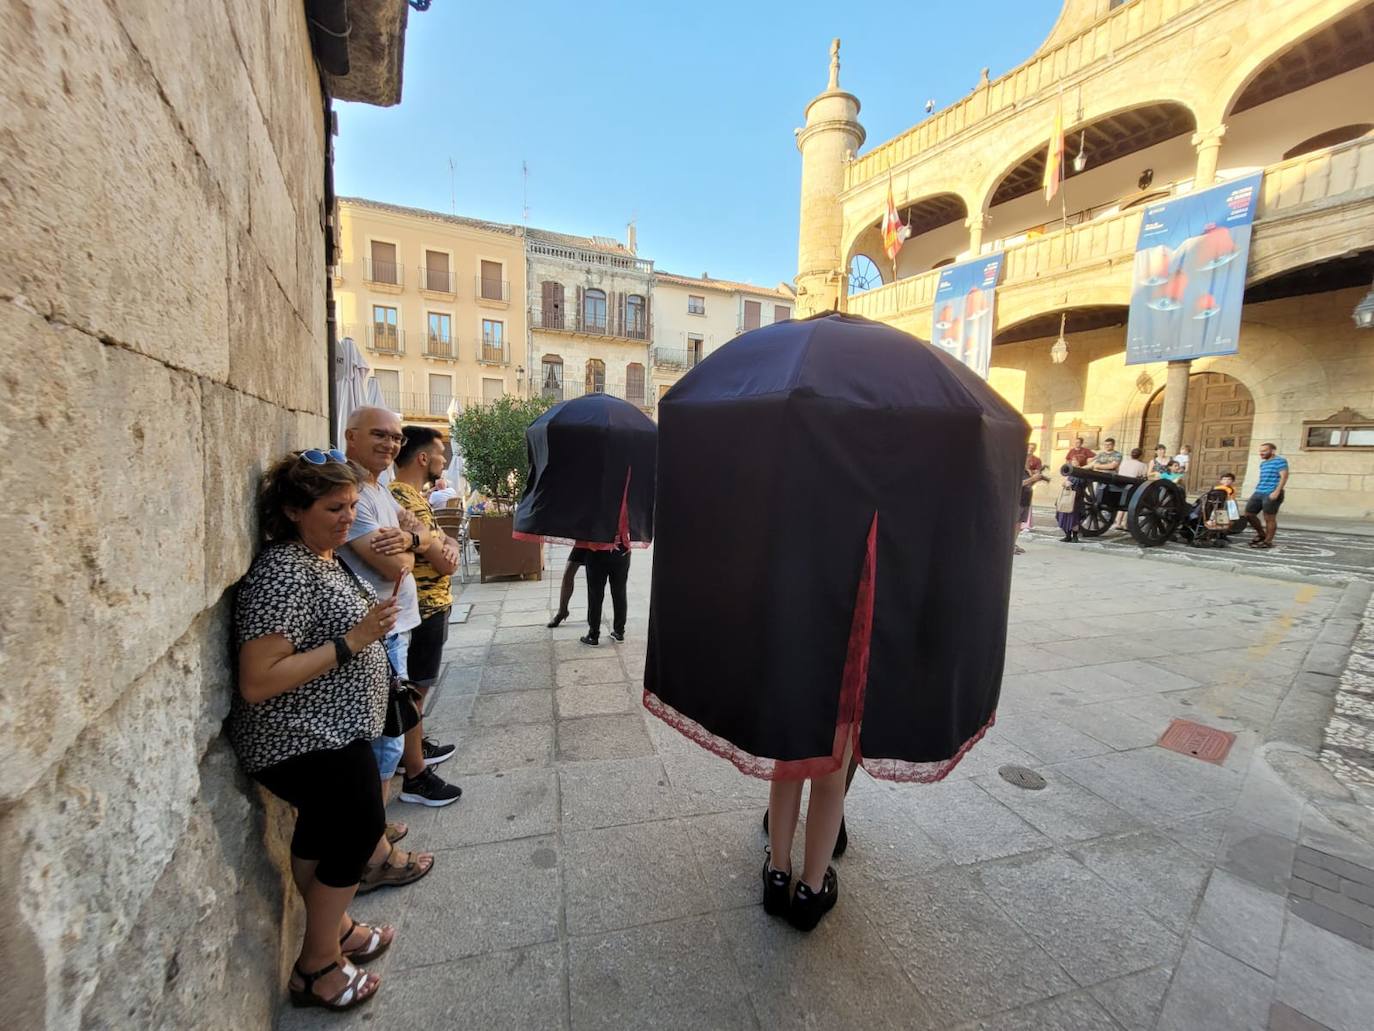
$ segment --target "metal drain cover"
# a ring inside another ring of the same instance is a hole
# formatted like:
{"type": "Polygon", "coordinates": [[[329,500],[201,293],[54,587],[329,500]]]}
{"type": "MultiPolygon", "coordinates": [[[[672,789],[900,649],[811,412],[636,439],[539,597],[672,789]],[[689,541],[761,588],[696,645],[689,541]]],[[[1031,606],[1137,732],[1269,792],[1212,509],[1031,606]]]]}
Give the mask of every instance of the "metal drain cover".
{"type": "Polygon", "coordinates": [[[1040,790],[1045,788],[1047,783],[1044,777],[1034,771],[1024,767],[1015,765],[1006,765],[998,768],[998,773],[1001,778],[1017,787],[1029,790],[1040,790]]]}

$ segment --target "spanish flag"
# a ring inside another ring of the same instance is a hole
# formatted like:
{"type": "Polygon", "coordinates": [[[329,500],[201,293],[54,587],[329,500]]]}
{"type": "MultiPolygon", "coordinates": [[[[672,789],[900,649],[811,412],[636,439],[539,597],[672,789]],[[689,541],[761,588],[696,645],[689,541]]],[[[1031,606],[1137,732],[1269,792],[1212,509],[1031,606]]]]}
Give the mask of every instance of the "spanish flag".
{"type": "Polygon", "coordinates": [[[909,227],[903,224],[895,206],[891,176],[887,193],[886,211],[882,223],[882,232],[884,248],[889,258],[894,264],[903,243],[910,235],[909,227]]]}
{"type": "Polygon", "coordinates": [[[1043,185],[1047,204],[1052,200],[1058,191],[1063,171],[1064,139],[1062,101],[1062,96],[1057,105],[1051,136],[1049,141],[1044,173],[1043,185]]]}

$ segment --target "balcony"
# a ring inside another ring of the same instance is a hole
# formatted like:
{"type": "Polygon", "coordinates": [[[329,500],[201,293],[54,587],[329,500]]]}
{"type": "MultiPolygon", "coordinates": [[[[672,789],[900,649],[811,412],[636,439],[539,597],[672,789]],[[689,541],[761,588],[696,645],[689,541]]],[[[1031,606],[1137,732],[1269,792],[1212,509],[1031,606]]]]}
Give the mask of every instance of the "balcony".
{"type": "Polygon", "coordinates": [[[510,351],[502,339],[488,337],[483,339],[478,348],[477,360],[482,364],[495,365],[510,365],[510,351]]]}
{"type": "Polygon", "coordinates": [[[593,310],[578,311],[560,308],[546,310],[537,307],[532,309],[530,315],[532,328],[560,332],[565,332],[585,335],[617,337],[628,340],[647,341],[652,338],[652,321],[643,317],[627,317],[623,314],[593,310]]]}
{"type": "Polygon", "coordinates": [[[400,288],[404,286],[403,268],[399,263],[391,261],[378,261],[369,257],[364,259],[364,280],[371,286],[393,287],[400,288]]]}
{"type": "Polygon", "coordinates": [[[395,327],[375,323],[363,326],[351,325],[342,327],[341,336],[354,338],[355,342],[363,345],[367,350],[381,354],[394,355],[404,355],[404,332],[395,327]]]}
{"type": "Polygon", "coordinates": [[[455,286],[455,278],[452,272],[446,269],[429,268],[421,265],[418,269],[419,275],[418,281],[420,292],[432,294],[442,295],[450,299],[456,297],[455,286]]]}
{"type": "Polygon", "coordinates": [[[651,352],[651,361],[654,367],[669,370],[686,370],[692,368],[700,361],[699,352],[692,350],[661,347],[652,347],[651,352]]]}
{"type": "MultiPolygon", "coordinates": [[[[393,399],[400,403],[392,409],[400,412],[404,418],[444,419],[447,415],[448,408],[452,400],[451,393],[428,392],[406,392],[393,399]]],[[[388,395],[384,392],[384,399],[388,395]]],[[[391,407],[389,400],[387,405],[391,407]]]]}
{"type": "Polygon", "coordinates": [[[510,299],[509,281],[479,276],[474,278],[474,297],[479,301],[489,302],[494,304],[507,305],[510,299]]]}
{"type": "Polygon", "coordinates": [[[585,396],[589,394],[603,394],[626,400],[641,408],[648,408],[647,391],[643,384],[608,383],[596,384],[589,390],[584,377],[576,380],[566,380],[556,387],[546,387],[541,392],[542,396],[550,400],[559,401],[585,396]]]}
{"type": "MultiPolygon", "coordinates": [[[[1366,137],[1272,165],[1264,169],[1248,268],[1250,282],[1370,247],[1374,236],[1374,138],[1366,137]]],[[[1063,308],[1063,297],[1071,298],[1073,306],[1129,303],[1133,262],[1143,208],[1119,212],[1107,211],[1097,217],[1006,246],[1002,278],[998,291],[997,325],[1004,328],[1042,311],[1063,308]]],[[[885,321],[905,320],[922,313],[927,320],[941,270],[935,269],[848,298],[848,312],[885,321]]],[[[929,321],[903,326],[920,334],[929,334],[929,321]]],[[[1189,182],[1174,192],[1187,192],[1189,182]]]]}
{"type": "Polygon", "coordinates": [[[427,358],[455,361],[458,357],[458,349],[455,341],[451,338],[442,337],[434,334],[427,334],[423,354],[427,358]]]}

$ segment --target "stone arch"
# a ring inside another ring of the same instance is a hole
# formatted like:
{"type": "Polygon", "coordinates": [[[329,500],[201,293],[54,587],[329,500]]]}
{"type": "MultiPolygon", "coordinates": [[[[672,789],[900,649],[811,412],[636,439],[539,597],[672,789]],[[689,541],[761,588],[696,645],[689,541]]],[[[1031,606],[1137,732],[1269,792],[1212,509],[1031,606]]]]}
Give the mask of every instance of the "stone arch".
{"type": "MultiPolygon", "coordinates": [[[[954,191],[942,191],[923,195],[912,201],[894,201],[901,219],[913,227],[913,236],[906,246],[919,246],[922,235],[957,224],[960,254],[967,249],[967,204],[962,194],[954,191]]],[[[895,273],[883,247],[881,237],[881,223],[886,211],[886,197],[876,217],[861,223],[862,227],[854,236],[845,251],[845,268],[847,272],[855,254],[864,254],[871,258],[882,272],[885,283],[897,278],[904,278],[929,270],[931,262],[925,262],[922,266],[895,273]]],[[[947,246],[939,256],[943,257],[948,250],[947,246]]],[[[899,269],[902,264],[902,255],[899,253],[899,269]]]]}
{"type": "MultiPolygon", "coordinates": [[[[1207,370],[1190,372],[1181,444],[1189,444],[1192,456],[1186,481],[1190,493],[1214,486],[1221,471],[1231,471],[1236,475],[1237,490],[1243,484],[1251,449],[1255,418],[1255,405],[1252,393],[1243,380],[1225,372],[1207,370]]],[[[1139,439],[1126,446],[1140,446],[1149,456],[1160,438],[1166,386],[1162,386],[1150,397],[1141,414],[1139,439]]]]}
{"type": "MultiPolygon", "coordinates": [[[[963,212],[956,219],[962,224],[971,210],[968,191],[960,184],[950,185],[942,183],[938,189],[909,189],[909,183],[894,182],[894,203],[905,220],[907,212],[934,202],[951,205],[956,201],[963,212]]],[[[846,224],[843,251],[847,265],[854,253],[869,252],[863,245],[864,238],[871,235],[880,226],[886,211],[886,199],[887,179],[881,181],[882,188],[870,202],[859,208],[860,214],[846,224]]],[[[887,260],[879,243],[875,253],[887,260]]],[[[939,226],[950,224],[942,221],[939,226]]]]}
{"type": "Polygon", "coordinates": [[[1118,283],[1095,276],[1081,282],[1075,281],[1070,290],[1062,285],[1052,288],[1043,287],[1033,281],[1022,286],[1001,287],[997,290],[994,335],[1002,334],[1035,318],[1081,309],[1127,308],[1130,297],[1130,282],[1118,283]]]}

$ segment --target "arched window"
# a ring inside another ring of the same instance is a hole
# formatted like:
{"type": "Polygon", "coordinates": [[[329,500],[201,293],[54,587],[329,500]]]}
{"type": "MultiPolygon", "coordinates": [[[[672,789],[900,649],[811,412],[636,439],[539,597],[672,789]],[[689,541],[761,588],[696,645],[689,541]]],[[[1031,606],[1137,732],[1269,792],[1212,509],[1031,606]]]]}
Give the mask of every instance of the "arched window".
{"type": "Polygon", "coordinates": [[[1282,154],[1285,160],[1358,139],[1374,131],[1374,123],[1356,123],[1328,130],[1304,140],[1282,154]]]}
{"type": "Polygon", "coordinates": [[[587,394],[599,394],[605,392],[605,363],[599,359],[589,359],[586,364],[584,391],[587,394]]]}
{"type": "Polygon", "coordinates": [[[645,298],[639,295],[628,295],[625,300],[625,322],[626,336],[632,339],[645,339],[647,326],[645,298]]]}
{"type": "Polygon", "coordinates": [[[641,407],[645,404],[645,373],[644,366],[639,363],[629,363],[626,368],[626,400],[641,407]]]}
{"type": "Polygon", "coordinates": [[[584,331],[603,333],[607,330],[607,300],[605,292],[599,289],[589,289],[584,292],[582,319],[584,331]]]}
{"type": "Polygon", "coordinates": [[[560,401],[564,399],[563,385],[563,362],[560,356],[553,354],[547,354],[542,357],[541,368],[541,389],[543,397],[553,400],[560,401]]]}

